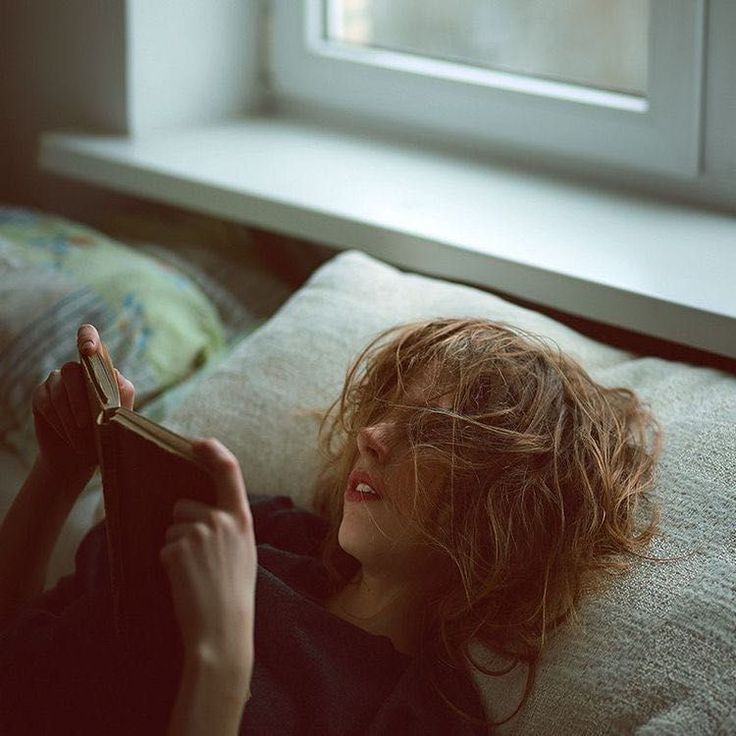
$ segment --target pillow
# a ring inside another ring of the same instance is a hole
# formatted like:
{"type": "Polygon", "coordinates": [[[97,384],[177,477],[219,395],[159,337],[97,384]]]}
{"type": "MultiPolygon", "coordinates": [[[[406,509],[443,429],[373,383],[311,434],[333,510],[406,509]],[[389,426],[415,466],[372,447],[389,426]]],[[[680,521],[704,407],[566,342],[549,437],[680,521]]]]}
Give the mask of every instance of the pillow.
{"type": "Polygon", "coordinates": [[[114,242],[93,230],[56,217],[27,210],[0,207],[0,352],[0,440],[14,449],[27,467],[36,453],[30,411],[32,388],[45,379],[49,371],[76,357],[75,338],[79,323],[93,322],[101,331],[121,371],[135,378],[138,405],[183,379],[224,345],[224,331],[215,307],[189,278],[149,257],[114,242]]]}
{"type": "MultiPolygon", "coordinates": [[[[338,394],[348,364],[377,332],[400,322],[435,316],[480,316],[509,323],[546,336],[583,363],[596,379],[606,384],[630,386],[652,405],[666,432],[666,447],[659,470],[658,492],[664,504],[662,534],[653,549],[658,556],[691,554],[677,562],[639,564],[635,571],[584,604],[580,624],[556,633],[541,663],[536,685],[527,705],[499,731],[512,734],[609,733],[711,733],[733,720],[736,652],[736,512],[734,508],[736,444],[736,379],[716,371],[638,356],[602,345],[534,312],[513,305],[481,291],[399,271],[357,252],[346,252],[320,268],[269,322],[243,341],[181,403],[167,422],[180,432],[195,436],[214,435],[227,444],[240,460],[248,488],[252,493],[287,494],[305,506],[319,466],[316,442],[317,422],[310,410],[326,408],[338,394]]],[[[498,721],[514,711],[525,673],[519,668],[504,677],[479,679],[490,715],[498,721]]]]}
{"type": "Polygon", "coordinates": [[[399,322],[440,315],[451,316],[477,315],[525,325],[550,337],[590,366],[601,368],[627,360],[628,353],[599,345],[542,315],[521,308],[478,290],[400,272],[356,251],[338,256],[317,272],[268,323],[239,344],[207,380],[203,382],[170,418],[184,433],[218,436],[241,458],[249,486],[254,493],[286,494],[305,505],[318,470],[316,447],[317,412],[325,409],[339,394],[348,364],[378,332],[399,322]]]}

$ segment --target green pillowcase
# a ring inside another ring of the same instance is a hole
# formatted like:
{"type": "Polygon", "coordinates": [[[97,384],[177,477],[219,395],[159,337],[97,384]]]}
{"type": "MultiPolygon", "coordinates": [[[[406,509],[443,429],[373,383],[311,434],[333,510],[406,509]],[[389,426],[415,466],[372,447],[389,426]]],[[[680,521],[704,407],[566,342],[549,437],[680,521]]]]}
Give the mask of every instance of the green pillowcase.
{"type": "Polygon", "coordinates": [[[108,346],[116,366],[135,383],[138,406],[189,375],[225,345],[224,327],[213,304],[189,278],[172,268],[81,225],[56,217],[28,210],[0,207],[0,439],[20,453],[26,463],[35,453],[30,408],[32,391],[53,369],[70,360],[76,360],[75,336],[79,323],[95,323],[108,346]]]}

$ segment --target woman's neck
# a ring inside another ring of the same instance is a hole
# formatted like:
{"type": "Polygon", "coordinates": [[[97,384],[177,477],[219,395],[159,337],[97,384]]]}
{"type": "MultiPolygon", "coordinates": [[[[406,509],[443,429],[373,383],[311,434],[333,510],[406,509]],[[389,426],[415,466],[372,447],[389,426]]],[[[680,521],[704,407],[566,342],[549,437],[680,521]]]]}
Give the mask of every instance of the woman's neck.
{"type": "Polygon", "coordinates": [[[348,583],[326,602],[327,609],[335,615],[372,634],[386,636],[390,639],[397,650],[411,656],[415,654],[418,642],[417,636],[415,609],[404,587],[397,583],[375,576],[365,575],[361,569],[352,581],[348,583]]]}

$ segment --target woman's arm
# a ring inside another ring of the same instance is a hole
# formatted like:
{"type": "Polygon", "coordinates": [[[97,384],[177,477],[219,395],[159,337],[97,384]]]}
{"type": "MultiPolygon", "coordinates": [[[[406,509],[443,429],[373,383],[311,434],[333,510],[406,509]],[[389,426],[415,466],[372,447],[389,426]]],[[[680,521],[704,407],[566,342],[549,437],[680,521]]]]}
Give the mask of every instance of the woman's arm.
{"type": "Polygon", "coordinates": [[[0,530],[0,627],[4,626],[13,616],[21,605],[42,592],[50,557],[61,529],[77,497],[90,478],[86,473],[67,476],[58,476],[38,458],[29,475],[7,514],[0,530]]]}
{"type": "Polygon", "coordinates": [[[188,654],[184,665],[177,699],[170,719],[169,736],[209,736],[214,733],[223,736],[235,736],[240,733],[239,729],[245,705],[249,696],[250,671],[246,668],[237,668],[231,671],[217,662],[207,661],[207,657],[198,657],[188,654]]]}
{"type": "MultiPolygon", "coordinates": [[[[0,626],[5,625],[22,605],[42,592],[50,557],[64,523],[76,500],[93,474],[97,462],[86,391],[79,364],[67,363],[59,370],[53,371],[45,381],[34,390],[32,410],[39,452],[33,468],[10,508],[0,529],[0,626]]],[[[98,349],[100,341],[97,331],[91,325],[82,325],[78,332],[78,346],[83,353],[90,355],[98,349]]],[[[123,405],[133,407],[134,391],[131,383],[117,374],[123,405]]]]}
{"type": "Polygon", "coordinates": [[[170,581],[172,597],[184,647],[184,664],[178,697],[170,719],[169,736],[203,736],[215,733],[224,736],[237,734],[244,707],[248,698],[254,659],[253,634],[257,559],[252,517],[239,465],[235,457],[217,440],[196,441],[193,450],[211,471],[217,485],[217,508],[189,500],[178,501],[174,508],[173,523],[168,529],[160,557],[170,581]]]}

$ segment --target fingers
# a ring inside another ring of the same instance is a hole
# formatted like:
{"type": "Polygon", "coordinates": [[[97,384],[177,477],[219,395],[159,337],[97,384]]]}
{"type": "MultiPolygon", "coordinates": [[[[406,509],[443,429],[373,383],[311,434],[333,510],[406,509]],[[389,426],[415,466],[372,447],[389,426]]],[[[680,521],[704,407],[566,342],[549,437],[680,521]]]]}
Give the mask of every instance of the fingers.
{"type": "Polygon", "coordinates": [[[245,517],[250,519],[250,511],[247,499],[245,485],[237,458],[224,445],[214,438],[209,438],[204,440],[198,440],[193,443],[193,450],[195,454],[210,470],[214,479],[217,491],[217,502],[219,508],[245,517]]]}
{"type": "Polygon", "coordinates": [[[166,529],[165,540],[166,544],[171,544],[183,538],[201,542],[207,539],[209,535],[221,532],[231,532],[240,533],[239,526],[233,515],[211,507],[205,507],[193,517],[189,515],[183,515],[175,510],[173,523],[166,529]]]}
{"type": "Polygon", "coordinates": [[[89,324],[84,324],[79,327],[77,335],[77,346],[80,353],[88,356],[93,354],[99,349],[101,342],[97,329],[93,326],[89,324]]]}
{"type": "Polygon", "coordinates": [[[191,533],[191,524],[172,524],[167,528],[165,538],[165,543],[169,545],[187,536],[191,533]]]}
{"type": "MultiPolygon", "coordinates": [[[[97,330],[93,325],[88,324],[84,324],[79,327],[77,335],[77,347],[81,355],[89,356],[98,351],[104,355],[108,354],[97,330]]],[[[133,383],[126,378],[116,369],[114,369],[116,379],[118,384],[122,406],[132,409],[134,404],[135,392],[133,383]]]]}
{"type": "Polygon", "coordinates": [[[62,376],[62,371],[54,370],[49,375],[44,385],[47,397],[47,401],[44,407],[44,416],[60,436],[68,440],[73,446],[77,446],[76,437],[78,430],[77,422],[75,418],[62,376]]]}
{"type": "Polygon", "coordinates": [[[74,447],[78,447],[77,435],[78,429],[61,374],[61,371],[53,371],[47,382],[48,391],[51,403],[56,414],[61,423],[65,437],[69,440],[74,447]]]}
{"type": "Polygon", "coordinates": [[[61,382],[66,396],[66,400],[77,427],[84,428],[90,424],[91,418],[81,366],[75,362],[70,362],[61,367],[61,382]]]}
{"type": "MultiPolygon", "coordinates": [[[[180,499],[174,505],[171,524],[169,530],[177,539],[185,535],[185,532],[199,534],[200,538],[205,536],[211,530],[225,529],[231,524],[237,529],[242,530],[243,514],[231,512],[189,499],[180,499]]],[[[167,542],[172,541],[168,532],[166,538],[167,542]]]]}
{"type": "MultiPolygon", "coordinates": [[[[32,400],[32,408],[37,437],[40,449],[44,449],[43,436],[57,436],[61,443],[56,449],[65,447],[92,461],[93,436],[91,426],[91,419],[81,367],[78,363],[68,362],[60,369],[52,371],[44,382],[34,389],[32,400]]],[[[51,450],[50,444],[45,450],[51,450]]]]}
{"type": "Polygon", "coordinates": [[[42,418],[62,439],[65,436],[63,424],[55,408],[51,392],[51,385],[57,381],[57,375],[61,372],[57,370],[50,373],[45,382],[36,387],[33,394],[32,401],[32,409],[34,416],[42,418]]]}
{"type": "Polygon", "coordinates": [[[135,396],[135,389],[133,383],[122,375],[116,368],[114,370],[119,389],[121,402],[122,406],[131,409],[133,408],[135,396]]]}
{"type": "Polygon", "coordinates": [[[190,499],[180,499],[174,504],[173,517],[173,522],[201,522],[208,523],[213,521],[213,516],[222,512],[212,506],[190,499]]]}

